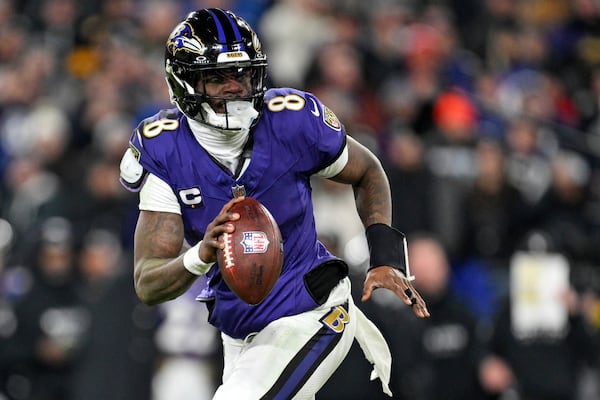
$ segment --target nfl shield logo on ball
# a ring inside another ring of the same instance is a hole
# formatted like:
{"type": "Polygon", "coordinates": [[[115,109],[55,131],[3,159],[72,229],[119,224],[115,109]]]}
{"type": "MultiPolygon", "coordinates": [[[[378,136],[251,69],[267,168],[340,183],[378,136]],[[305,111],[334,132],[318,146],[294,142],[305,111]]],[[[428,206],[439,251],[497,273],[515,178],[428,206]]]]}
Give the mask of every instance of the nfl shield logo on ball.
{"type": "Polygon", "coordinates": [[[251,231],[243,233],[243,240],[240,242],[244,249],[244,254],[253,254],[264,253],[268,250],[269,241],[266,234],[264,232],[256,231],[251,231]]]}

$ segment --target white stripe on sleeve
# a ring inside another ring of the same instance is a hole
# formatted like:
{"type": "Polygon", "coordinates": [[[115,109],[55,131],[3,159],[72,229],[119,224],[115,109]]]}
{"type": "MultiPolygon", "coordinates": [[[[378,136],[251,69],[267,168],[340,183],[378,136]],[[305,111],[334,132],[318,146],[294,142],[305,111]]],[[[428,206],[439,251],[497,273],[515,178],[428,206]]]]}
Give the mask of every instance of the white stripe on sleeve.
{"type": "Polygon", "coordinates": [[[327,167],[317,172],[317,175],[326,178],[330,178],[336,175],[341,172],[346,165],[348,161],[348,149],[346,144],[344,149],[338,158],[331,164],[327,167]]]}
{"type": "Polygon", "coordinates": [[[140,198],[139,205],[139,210],[166,212],[175,213],[181,215],[181,210],[175,194],[167,183],[155,175],[149,174],[140,192],[139,197],[140,198]]]}

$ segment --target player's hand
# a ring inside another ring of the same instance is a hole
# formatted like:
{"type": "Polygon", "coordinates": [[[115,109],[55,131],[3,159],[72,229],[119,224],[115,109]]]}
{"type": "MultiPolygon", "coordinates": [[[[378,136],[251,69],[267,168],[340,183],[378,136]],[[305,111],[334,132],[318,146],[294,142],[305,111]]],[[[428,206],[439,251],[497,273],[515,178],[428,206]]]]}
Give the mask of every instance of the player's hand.
{"type": "Polygon", "coordinates": [[[231,233],[235,230],[234,224],[230,221],[237,221],[241,216],[237,213],[232,213],[229,211],[234,204],[244,199],[244,197],[236,197],[225,204],[219,213],[207,227],[207,228],[200,247],[200,258],[204,263],[216,262],[216,251],[219,249],[223,249],[224,245],[219,239],[219,238],[224,232],[231,233]]]}
{"type": "Polygon", "coordinates": [[[372,292],[376,289],[381,288],[385,288],[394,292],[406,305],[411,306],[415,315],[420,318],[427,318],[430,316],[425,303],[421,296],[414,288],[409,280],[398,269],[388,266],[380,266],[372,269],[368,271],[364,285],[363,294],[361,300],[364,302],[370,299],[372,292]]]}

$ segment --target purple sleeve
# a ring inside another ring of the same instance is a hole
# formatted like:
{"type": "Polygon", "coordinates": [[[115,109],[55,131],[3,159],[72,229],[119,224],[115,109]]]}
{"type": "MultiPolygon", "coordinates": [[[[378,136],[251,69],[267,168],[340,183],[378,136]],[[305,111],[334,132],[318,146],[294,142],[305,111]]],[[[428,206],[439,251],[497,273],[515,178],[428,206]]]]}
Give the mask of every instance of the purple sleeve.
{"type": "Polygon", "coordinates": [[[266,99],[266,116],[272,120],[273,127],[276,133],[286,138],[289,146],[293,146],[297,151],[302,153],[299,168],[309,174],[314,173],[328,166],[336,160],[342,152],[345,144],[345,131],[343,126],[332,110],[325,105],[313,94],[292,89],[269,90],[266,99]]]}
{"type": "Polygon", "coordinates": [[[151,117],[144,119],[137,127],[131,136],[129,145],[138,160],[145,170],[157,176],[166,182],[169,182],[169,178],[166,163],[163,162],[164,156],[172,146],[172,139],[180,128],[181,120],[179,113],[172,110],[161,110],[160,112],[151,117]],[[169,134],[160,134],[164,132],[169,132],[169,134]]]}

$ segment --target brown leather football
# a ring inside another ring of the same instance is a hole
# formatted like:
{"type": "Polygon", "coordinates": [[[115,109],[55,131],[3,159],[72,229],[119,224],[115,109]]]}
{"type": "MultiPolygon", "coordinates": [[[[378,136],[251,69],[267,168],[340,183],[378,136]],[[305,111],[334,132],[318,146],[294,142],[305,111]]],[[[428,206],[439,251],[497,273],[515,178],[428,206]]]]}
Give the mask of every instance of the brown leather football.
{"type": "Polygon", "coordinates": [[[278,225],[267,208],[255,199],[248,197],[231,207],[231,212],[236,212],[240,214],[240,219],[232,222],[236,230],[230,234],[225,232],[220,238],[225,244],[225,249],[217,251],[217,258],[220,271],[229,288],[242,300],[248,304],[255,305],[264,300],[271,291],[280,275],[283,262],[283,244],[281,235],[278,225]]]}

